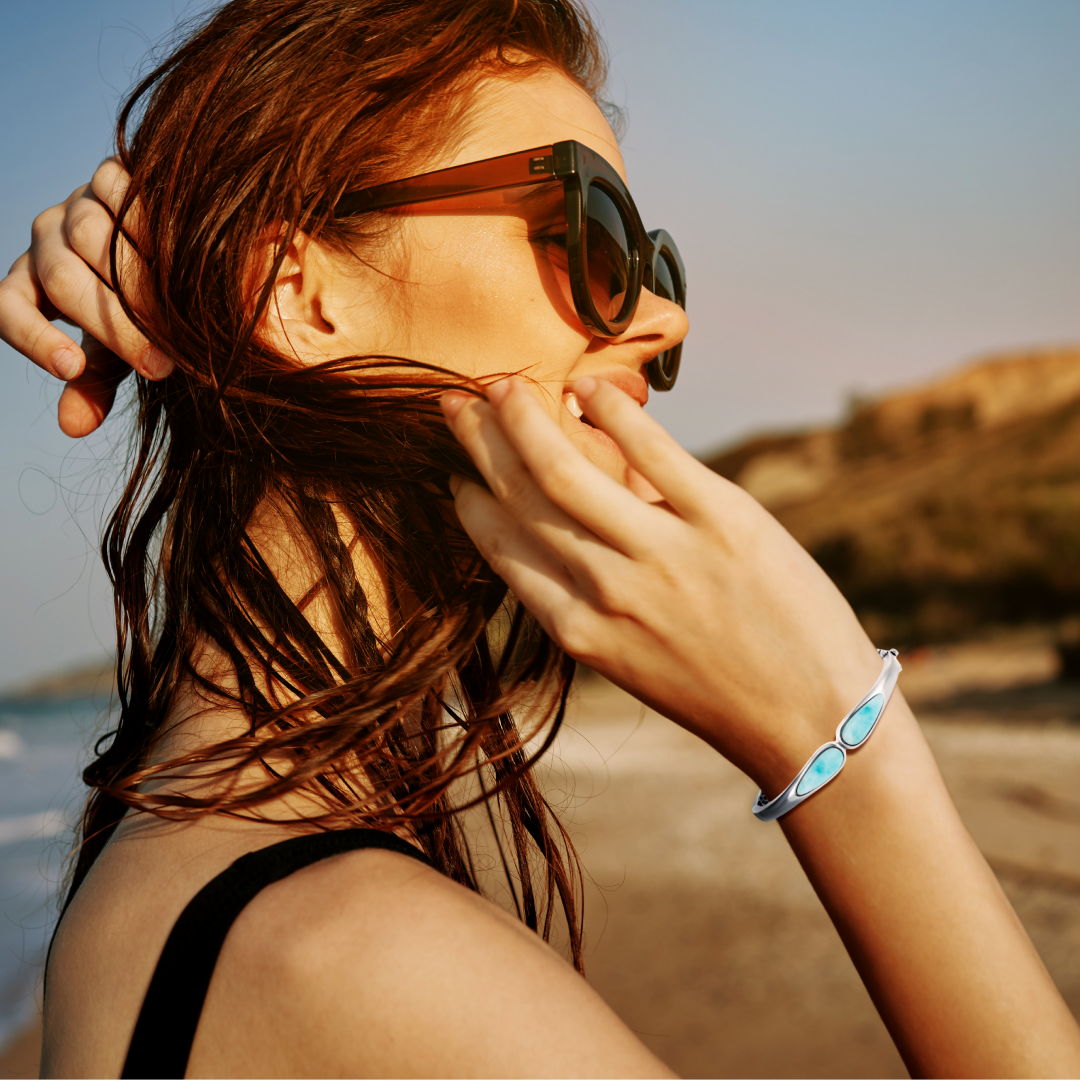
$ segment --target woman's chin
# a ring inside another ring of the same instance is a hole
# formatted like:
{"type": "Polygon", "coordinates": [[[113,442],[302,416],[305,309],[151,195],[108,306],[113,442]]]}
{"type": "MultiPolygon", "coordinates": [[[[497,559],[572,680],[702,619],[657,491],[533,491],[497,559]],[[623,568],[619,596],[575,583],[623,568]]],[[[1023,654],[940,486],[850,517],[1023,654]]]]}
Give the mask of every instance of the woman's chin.
{"type": "Polygon", "coordinates": [[[617,443],[603,431],[581,422],[579,430],[569,433],[570,439],[589,461],[622,484],[626,483],[628,463],[617,443]]]}
{"type": "Polygon", "coordinates": [[[606,433],[588,422],[573,393],[568,391],[563,394],[562,408],[558,414],[560,426],[576,448],[592,463],[622,484],[626,484],[629,465],[617,443],[606,433]]]}

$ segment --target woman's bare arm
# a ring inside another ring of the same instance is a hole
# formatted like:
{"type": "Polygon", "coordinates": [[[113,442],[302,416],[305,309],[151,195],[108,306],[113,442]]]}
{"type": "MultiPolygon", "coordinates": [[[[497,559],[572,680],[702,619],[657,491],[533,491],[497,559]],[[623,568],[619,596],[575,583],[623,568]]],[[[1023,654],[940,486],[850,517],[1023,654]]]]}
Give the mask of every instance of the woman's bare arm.
{"type": "MultiPolygon", "coordinates": [[[[460,483],[456,501],[463,524],[496,570],[566,649],[715,746],[775,796],[873,683],[881,662],[848,606],[817,565],[757,502],[692,459],[626,396],[602,381],[582,380],[574,387],[588,418],[618,442],[632,465],[667,501],[651,504],[602,474],[580,455],[519,381],[493,387],[490,404],[447,394],[448,421],[487,479],[492,491],[460,483]]],[[[829,912],[914,1075],[1072,1076],[1080,1074],[1080,1032],[1000,888],[957,815],[916,721],[898,693],[868,744],[854,753],[838,778],[782,819],[784,831],[829,912]]]]}
{"type": "Polygon", "coordinates": [[[903,699],[896,697],[869,743],[851,757],[839,779],[780,820],[785,834],[833,920],[913,1076],[1072,1076],[1080,1072],[1080,1032],[988,865],[959,818],[917,722],[903,699]]]}

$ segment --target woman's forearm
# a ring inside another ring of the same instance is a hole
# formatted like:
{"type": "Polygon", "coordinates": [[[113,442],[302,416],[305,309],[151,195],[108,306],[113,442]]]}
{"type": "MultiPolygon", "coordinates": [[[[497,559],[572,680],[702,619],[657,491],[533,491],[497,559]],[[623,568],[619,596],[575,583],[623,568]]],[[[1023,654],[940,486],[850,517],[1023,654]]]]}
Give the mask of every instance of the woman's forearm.
{"type": "Polygon", "coordinates": [[[961,821],[912,711],[897,693],[869,743],[852,755],[838,779],[781,819],[785,833],[845,943],[913,1076],[1080,1076],[1080,1031],[991,871],[961,821]]]}
{"type": "MultiPolygon", "coordinates": [[[[514,379],[489,387],[489,402],[444,398],[449,423],[490,484],[455,483],[457,512],[481,552],[563,648],[711,744],[774,796],[784,789],[814,749],[834,737],[836,723],[878,677],[882,661],[847,604],[816,563],[754,500],[692,459],[628,397],[600,380],[582,379],[573,388],[588,417],[621,448],[633,470],[665,501],[657,504],[592,468],[514,379]]],[[[897,693],[868,743],[853,752],[841,775],[781,819],[792,846],[832,917],[912,1072],[924,1075],[1015,1076],[1080,1075],[1080,1032],[999,887],[959,818],[915,719],[897,693]]]]}

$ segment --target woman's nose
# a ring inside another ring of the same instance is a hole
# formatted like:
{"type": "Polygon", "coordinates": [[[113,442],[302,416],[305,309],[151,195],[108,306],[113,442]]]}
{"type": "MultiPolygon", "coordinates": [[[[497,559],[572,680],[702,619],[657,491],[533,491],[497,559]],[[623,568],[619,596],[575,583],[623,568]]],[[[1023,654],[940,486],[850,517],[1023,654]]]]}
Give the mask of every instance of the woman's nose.
{"type": "Polygon", "coordinates": [[[612,339],[612,344],[639,344],[654,355],[672,348],[684,339],[689,329],[688,319],[685,310],[677,304],[643,288],[634,317],[626,331],[617,338],[612,339]]]}

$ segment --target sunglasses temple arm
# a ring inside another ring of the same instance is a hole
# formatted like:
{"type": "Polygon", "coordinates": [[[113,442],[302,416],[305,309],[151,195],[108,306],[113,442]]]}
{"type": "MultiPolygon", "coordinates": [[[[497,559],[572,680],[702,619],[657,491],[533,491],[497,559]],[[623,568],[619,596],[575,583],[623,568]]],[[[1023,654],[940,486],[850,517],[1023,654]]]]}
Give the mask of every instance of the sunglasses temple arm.
{"type": "Polygon", "coordinates": [[[334,209],[334,217],[341,218],[367,212],[438,200],[450,197],[555,181],[552,161],[552,147],[540,147],[534,149],[441,170],[345,194],[338,201],[334,209]]]}

